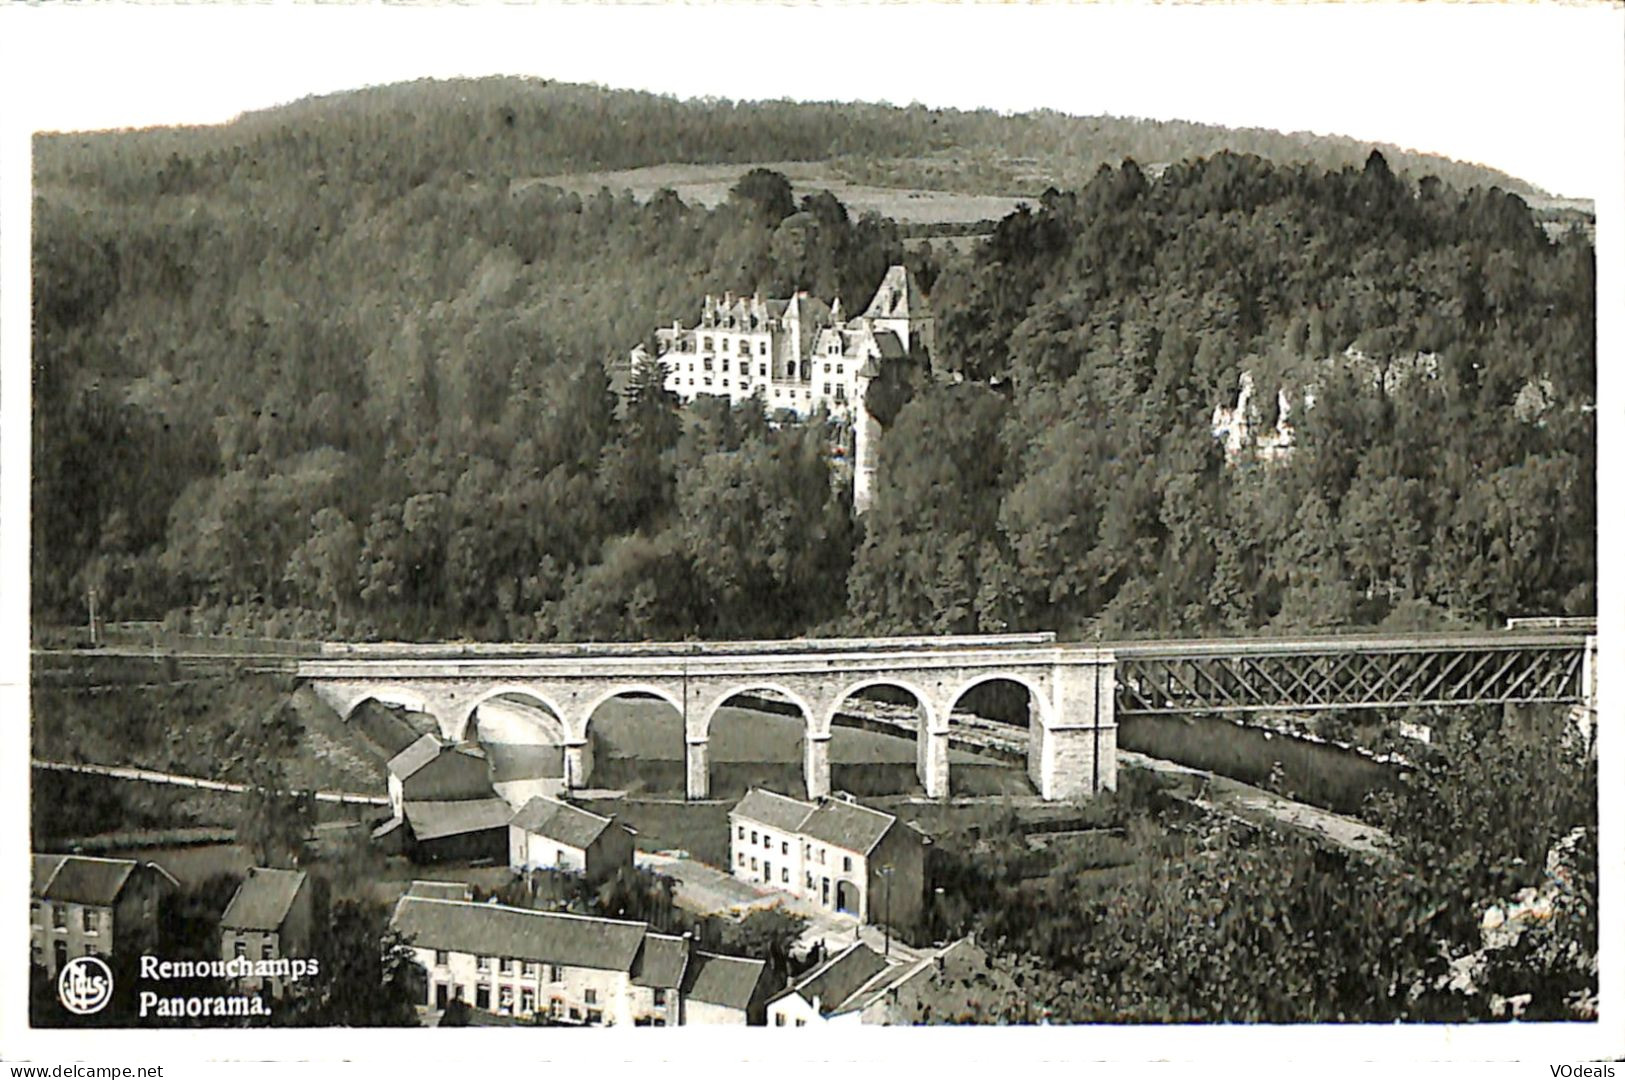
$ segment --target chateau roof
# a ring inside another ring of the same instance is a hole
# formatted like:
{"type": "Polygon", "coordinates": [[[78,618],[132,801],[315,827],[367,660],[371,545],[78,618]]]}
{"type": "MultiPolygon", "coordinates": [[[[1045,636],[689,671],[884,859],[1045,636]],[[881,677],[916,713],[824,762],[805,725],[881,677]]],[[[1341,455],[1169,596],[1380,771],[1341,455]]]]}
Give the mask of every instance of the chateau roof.
{"type": "Polygon", "coordinates": [[[881,329],[873,331],[872,336],[883,359],[897,359],[907,354],[898,336],[893,331],[881,329]]]}
{"type": "Polygon", "coordinates": [[[601,816],[546,796],[535,796],[512,818],[512,823],[527,831],[572,847],[586,849],[614,822],[612,818],[601,816]]]}
{"type": "Polygon", "coordinates": [[[499,905],[404,896],[398,903],[390,924],[418,947],[610,971],[630,972],[644,943],[646,924],[561,913],[535,911],[499,905]]]}
{"type": "Polygon", "coordinates": [[[799,832],[803,824],[816,808],[814,804],[802,801],[761,788],[751,788],[730,813],[786,832],[799,832]]]}
{"type": "Polygon", "coordinates": [[[237,890],[220,920],[220,927],[231,929],[271,931],[280,928],[287,917],[300,889],[304,886],[307,875],[301,871],[251,867],[246,878],[237,890]]]}
{"type": "Polygon", "coordinates": [[[870,318],[902,318],[919,317],[929,313],[923,293],[912,272],[902,265],[895,265],[889,268],[868,307],[863,314],[870,318]]]}
{"type": "Polygon", "coordinates": [[[691,957],[683,991],[685,997],[706,1003],[742,1010],[747,1009],[765,970],[765,961],[696,951],[691,957]]]}

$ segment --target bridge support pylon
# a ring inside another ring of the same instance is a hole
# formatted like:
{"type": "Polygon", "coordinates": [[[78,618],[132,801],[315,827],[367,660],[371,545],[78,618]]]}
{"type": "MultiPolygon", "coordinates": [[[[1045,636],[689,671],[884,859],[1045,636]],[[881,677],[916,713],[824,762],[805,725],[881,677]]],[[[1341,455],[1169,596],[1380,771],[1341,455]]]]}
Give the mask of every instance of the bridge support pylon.
{"type": "Polygon", "coordinates": [[[685,744],[686,778],[686,797],[691,800],[706,799],[709,795],[709,762],[708,739],[689,739],[685,744]]]}
{"type": "Polygon", "coordinates": [[[949,734],[947,730],[931,731],[923,724],[917,735],[917,774],[928,798],[945,798],[950,792],[949,766],[949,734]]]}
{"type": "Polygon", "coordinates": [[[1116,789],[1115,659],[1108,653],[1091,663],[1056,665],[1053,702],[1031,719],[1029,730],[1028,774],[1042,797],[1048,801],[1088,797],[1116,789]]]}
{"type": "Polygon", "coordinates": [[[805,738],[805,779],[808,799],[820,798],[829,795],[831,788],[831,779],[829,753],[831,735],[827,732],[819,733],[808,732],[805,738]]]}
{"type": "Polygon", "coordinates": [[[576,741],[567,742],[564,747],[564,776],[566,788],[573,790],[585,787],[591,775],[593,764],[591,744],[586,738],[576,741]]]}

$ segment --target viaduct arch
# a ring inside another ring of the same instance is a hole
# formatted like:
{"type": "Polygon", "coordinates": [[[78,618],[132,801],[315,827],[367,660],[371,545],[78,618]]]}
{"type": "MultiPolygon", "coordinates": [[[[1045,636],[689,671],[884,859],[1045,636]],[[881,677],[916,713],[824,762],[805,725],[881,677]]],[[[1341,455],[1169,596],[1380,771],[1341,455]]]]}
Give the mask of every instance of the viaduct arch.
{"type": "Polygon", "coordinates": [[[446,740],[463,741],[479,703],[507,693],[532,698],[555,712],[564,733],[565,782],[574,789],[587,785],[593,768],[587,726],[596,707],[620,693],[647,693],[671,703],[683,715],[687,795],[699,799],[709,794],[709,735],[716,709],[738,695],[771,690],[798,706],[806,725],[803,769],[809,798],[830,792],[829,744],[836,714],[851,695],[876,685],[897,686],[916,696],[921,714],[916,768],[928,796],[948,793],[949,715],[961,695],[979,684],[998,679],[1026,686],[1032,703],[1027,772],[1044,799],[1064,799],[1091,795],[1116,787],[1116,726],[1113,707],[1113,656],[1110,650],[1057,644],[1049,633],[1021,635],[819,640],[697,644],[535,646],[326,645],[320,657],[300,661],[297,674],[342,715],[368,697],[405,703],[434,716],[446,740]]]}

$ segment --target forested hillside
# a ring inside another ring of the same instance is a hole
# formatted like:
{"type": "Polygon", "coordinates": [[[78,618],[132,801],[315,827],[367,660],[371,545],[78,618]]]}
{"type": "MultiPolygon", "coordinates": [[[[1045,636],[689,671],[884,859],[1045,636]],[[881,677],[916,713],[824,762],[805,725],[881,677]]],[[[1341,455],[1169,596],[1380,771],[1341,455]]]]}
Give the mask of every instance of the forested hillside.
{"type": "MultiPolygon", "coordinates": [[[[773,427],[757,408],[680,410],[647,373],[618,418],[604,364],[673,318],[692,319],[705,292],[809,289],[861,304],[903,248],[895,225],[755,171],[716,209],[511,183],[524,176],[675,160],[785,160],[835,154],[872,163],[965,150],[990,160],[1021,146],[1077,148],[1092,164],[1118,144],[1083,121],[784,104],[708,106],[581,88],[496,80],[396,87],[304,103],[212,129],[41,138],[36,142],[33,603],[40,620],[78,618],[90,587],[108,615],[277,634],[622,638],[882,630],[1206,631],[1399,620],[1488,622],[1512,613],[1592,611],[1595,575],[1593,253],[1582,233],[1551,242],[1512,195],[1393,175],[1382,157],[1334,172],[1226,154],[1169,167],[1155,182],[1118,157],[1073,194],[1047,193],[969,254],[908,253],[940,316],[934,368],[888,378],[878,508],[855,523],[822,427],[773,427]],[[1208,427],[1214,403],[1233,401],[1241,371],[1316,397],[1294,415],[1299,444],[1287,464],[1225,463],[1208,427]],[[1437,375],[1388,392],[1339,357],[1352,345],[1381,366],[1436,353],[1437,375]]],[[[1162,160],[1210,146],[1172,139],[1162,160]]],[[[1421,158],[1467,183],[1480,174],[1421,158]]],[[[1341,161],[1349,147],[1312,144],[1341,161]]]]}

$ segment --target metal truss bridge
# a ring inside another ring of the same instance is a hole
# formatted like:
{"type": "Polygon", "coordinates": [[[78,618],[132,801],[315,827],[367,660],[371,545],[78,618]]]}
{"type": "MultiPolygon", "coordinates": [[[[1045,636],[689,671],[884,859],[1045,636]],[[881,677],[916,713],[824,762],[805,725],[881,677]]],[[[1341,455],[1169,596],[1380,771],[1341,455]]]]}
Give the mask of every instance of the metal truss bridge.
{"type": "Polygon", "coordinates": [[[1479,633],[1320,637],[1269,641],[1260,639],[1116,643],[1116,715],[1306,711],[1529,704],[1590,704],[1595,636],[1571,629],[1533,630],[1517,628],[1479,633]]]}

